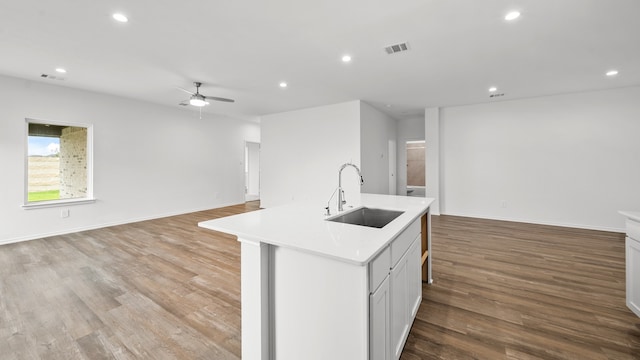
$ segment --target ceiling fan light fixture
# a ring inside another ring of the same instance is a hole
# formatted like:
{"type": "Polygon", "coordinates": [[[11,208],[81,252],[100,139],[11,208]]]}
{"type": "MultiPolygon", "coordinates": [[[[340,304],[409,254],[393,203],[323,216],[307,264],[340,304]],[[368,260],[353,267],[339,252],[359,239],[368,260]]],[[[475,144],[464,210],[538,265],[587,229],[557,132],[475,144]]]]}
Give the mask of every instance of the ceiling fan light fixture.
{"type": "Polygon", "coordinates": [[[119,22],[124,23],[128,22],[128,17],[121,13],[114,13],[112,16],[113,19],[119,22]]]}
{"type": "Polygon", "coordinates": [[[208,104],[207,102],[201,99],[194,97],[189,100],[190,105],[200,107],[204,106],[208,104]]]}
{"type": "Polygon", "coordinates": [[[520,17],[521,13],[518,11],[511,11],[505,15],[505,20],[508,21],[512,21],[520,17]]]}
{"type": "Polygon", "coordinates": [[[203,107],[210,104],[209,101],[212,100],[232,103],[236,100],[226,98],[210,96],[206,96],[200,93],[199,94],[199,89],[202,83],[198,82],[194,82],[194,86],[196,87],[196,91],[194,92],[178,87],[178,89],[183,91],[191,95],[187,100],[182,101],[179,105],[184,106],[190,105],[198,107],[203,107]]]}

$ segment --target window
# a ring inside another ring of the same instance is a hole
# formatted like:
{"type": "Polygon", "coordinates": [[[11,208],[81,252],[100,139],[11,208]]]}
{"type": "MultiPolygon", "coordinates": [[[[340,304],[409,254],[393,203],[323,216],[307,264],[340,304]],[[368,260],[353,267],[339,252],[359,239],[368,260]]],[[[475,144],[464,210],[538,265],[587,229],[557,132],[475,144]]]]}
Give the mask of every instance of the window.
{"type": "Polygon", "coordinates": [[[87,125],[67,124],[26,119],[26,156],[25,207],[53,206],[67,203],[93,201],[92,182],[92,127],[87,125]]]}

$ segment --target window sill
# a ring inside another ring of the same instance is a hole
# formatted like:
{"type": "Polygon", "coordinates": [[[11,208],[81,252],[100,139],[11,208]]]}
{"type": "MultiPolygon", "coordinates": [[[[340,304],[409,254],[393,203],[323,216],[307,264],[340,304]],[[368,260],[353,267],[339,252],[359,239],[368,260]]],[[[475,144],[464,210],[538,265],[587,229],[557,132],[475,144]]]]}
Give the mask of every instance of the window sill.
{"type": "Polygon", "coordinates": [[[26,210],[36,209],[43,208],[58,207],[74,205],[88,204],[97,202],[95,198],[83,198],[81,199],[55,200],[51,201],[33,202],[26,204],[22,205],[22,208],[26,210]]]}

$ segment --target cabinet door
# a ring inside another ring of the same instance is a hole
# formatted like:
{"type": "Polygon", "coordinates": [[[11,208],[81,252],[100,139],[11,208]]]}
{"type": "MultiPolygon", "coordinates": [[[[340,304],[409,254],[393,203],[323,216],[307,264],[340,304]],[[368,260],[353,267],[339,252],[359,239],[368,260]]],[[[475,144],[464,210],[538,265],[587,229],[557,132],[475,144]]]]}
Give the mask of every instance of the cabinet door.
{"type": "Polygon", "coordinates": [[[409,324],[412,324],[422,300],[422,289],[421,266],[421,239],[419,235],[409,249],[407,261],[408,289],[408,300],[410,312],[409,324]]]}
{"type": "Polygon", "coordinates": [[[408,290],[408,269],[407,267],[408,251],[390,272],[390,301],[391,309],[390,313],[391,331],[391,341],[392,359],[399,359],[409,330],[409,319],[408,290]]]}
{"type": "Polygon", "coordinates": [[[627,236],[626,241],[626,295],[627,305],[636,315],[640,316],[640,241],[637,241],[627,236]]]}
{"type": "Polygon", "coordinates": [[[376,291],[370,295],[370,327],[369,348],[370,352],[369,359],[374,360],[390,360],[390,352],[389,345],[390,341],[389,334],[390,325],[389,308],[389,277],[387,276],[376,291]]]}

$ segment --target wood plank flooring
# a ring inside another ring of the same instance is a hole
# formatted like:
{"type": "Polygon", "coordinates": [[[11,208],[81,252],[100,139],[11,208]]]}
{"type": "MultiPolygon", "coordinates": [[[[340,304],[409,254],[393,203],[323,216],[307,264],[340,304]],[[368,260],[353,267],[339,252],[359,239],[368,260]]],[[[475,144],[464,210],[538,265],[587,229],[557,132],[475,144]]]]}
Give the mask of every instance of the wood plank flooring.
{"type": "MultiPolygon", "coordinates": [[[[196,222],[258,209],[258,202],[242,205],[14,244],[0,246],[0,359],[240,359],[240,245],[232,236],[198,228],[196,222]]],[[[402,355],[403,360],[424,359],[640,359],[640,320],[627,309],[624,302],[624,234],[445,216],[433,217],[433,267],[435,284],[423,286],[423,302],[402,355]]]]}
{"type": "Polygon", "coordinates": [[[240,359],[240,245],[233,236],[198,228],[197,222],[259,209],[258,201],[244,205],[130,224],[8,245],[0,246],[0,359],[240,359]]]}
{"type": "Polygon", "coordinates": [[[448,216],[434,216],[432,225],[434,285],[423,287],[423,301],[401,359],[640,359],[640,320],[625,306],[625,263],[624,234],[448,216]]]}

